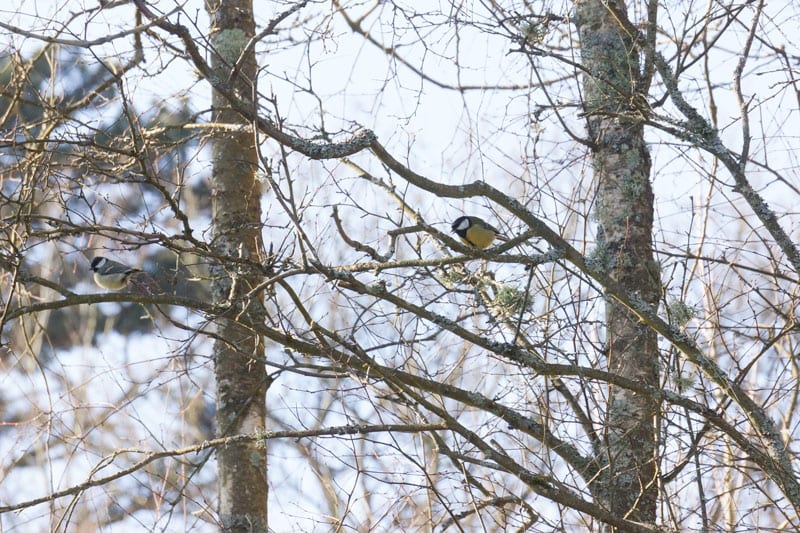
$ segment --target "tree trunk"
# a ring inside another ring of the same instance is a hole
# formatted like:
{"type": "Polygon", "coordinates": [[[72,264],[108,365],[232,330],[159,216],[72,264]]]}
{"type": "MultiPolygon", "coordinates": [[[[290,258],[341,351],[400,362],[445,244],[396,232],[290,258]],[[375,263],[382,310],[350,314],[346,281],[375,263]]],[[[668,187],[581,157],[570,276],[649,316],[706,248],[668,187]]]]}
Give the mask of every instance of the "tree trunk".
{"type": "MultiPolygon", "coordinates": [[[[596,258],[616,281],[647,304],[656,308],[659,296],[659,273],[652,252],[653,194],[649,178],[651,162],[636,104],[645,100],[638,93],[641,84],[636,46],[620,26],[618,16],[627,12],[622,1],[605,3],[595,0],[578,0],[576,4],[584,73],[585,106],[598,194],[596,209],[599,225],[596,258]]],[[[600,461],[604,473],[592,485],[594,496],[614,514],[637,521],[653,523],[656,517],[657,488],[658,402],[650,397],[612,386],[606,415],[604,447],[600,461]]],[[[656,334],[615,301],[606,302],[606,321],[609,370],[626,378],[657,387],[659,378],[659,361],[656,334]]]]}
{"type": "MultiPolygon", "coordinates": [[[[212,292],[217,303],[230,306],[233,314],[256,322],[263,313],[263,295],[253,296],[248,293],[264,278],[262,269],[250,267],[247,262],[263,263],[264,256],[261,230],[260,185],[256,178],[258,163],[254,134],[245,127],[240,131],[219,131],[213,139],[213,198],[212,211],[215,249],[222,255],[240,258],[243,263],[218,265],[212,292]]],[[[216,418],[218,435],[259,434],[265,430],[265,398],[268,382],[264,360],[264,340],[242,324],[225,318],[218,320],[218,337],[214,346],[216,385],[216,418]]],[[[240,442],[219,447],[217,451],[219,475],[219,518],[224,531],[267,532],[267,473],[266,450],[263,442],[240,442]]],[[[208,0],[206,4],[211,20],[212,67],[221,79],[231,79],[231,88],[242,101],[252,101],[256,67],[255,56],[252,49],[241,55],[255,28],[251,0],[208,0]]],[[[230,108],[225,97],[215,92],[213,96],[213,119],[215,123],[247,125],[241,116],[230,108]]]]}

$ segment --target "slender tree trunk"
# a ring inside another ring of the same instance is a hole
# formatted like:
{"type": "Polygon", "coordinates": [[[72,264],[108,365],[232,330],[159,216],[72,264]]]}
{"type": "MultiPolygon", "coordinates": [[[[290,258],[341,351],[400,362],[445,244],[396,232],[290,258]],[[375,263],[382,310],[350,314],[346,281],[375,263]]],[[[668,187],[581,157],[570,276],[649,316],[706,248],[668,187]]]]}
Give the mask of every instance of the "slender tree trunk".
{"type": "MultiPolygon", "coordinates": [[[[261,231],[260,186],[256,178],[258,163],[254,134],[243,129],[239,132],[227,131],[217,133],[213,140],[213,200],[212,211],[215,249],[220,253],[241,259],[242,263],[232,261],[217,267],[213,290],[215,300],[231,307],[231,313],[257,322],[263,312],[263,296],[247,296],[262,279],[260,269],[247,266],[248,261],[263,263],[263,244],[261,231]]],[[[218,323],[218,337],[214,346],[216,382],[216,411],[217,431],[220,436],[262,433],[265,428],[265,398],[268,382],[264,361],[264,340],[250,329],[232,320],[222,319],[218,323]]],[[[219,475],[219,517],[224,531],[267,532],[267,470],[265,445],[257,442],[241,442],[220,447],[217,451],[219,475]]],[[[206,5],[211,18],[212,67],[221,79],[230,79],[233,90],[243,101],[252,101],[256,67],[253,50],[241,55],[255,28],[251,0],[207,0],[206,5]]],[[[229,108],[227,100],[216,92],[213,96],[213,121],[218,123],[247,125],[240,116],[229,108]]]]}
{"type": "MultiPolygon", "coordinates": [[[[652,251],[653,194],[649,178],[651,163],[635,104],[645,100],[636,93],[641,85],[637,53],[632,41],[620,26],[618,16],[627,11],[622,1],[576,0],[576,10],[583,64],[586,70],[584,76],[585,104],[598,194],[596,211],[599,224],[597,257],[615,280],[645,303],[655,307],[659,297],[659,273],[652,251]]],[[[592,490],[598,501],[620,516],[639,521],[653,523],[656,517],[657,488],[658,415],[659,405],[653,398],[611,387],[605,423],[604,451],[600,459],[604,474],[593,483],[592,490]]],[[[659,360],[656,335],[616,302],[609,300],[606,304],[606,321],[609,370],[632,380],[657,387],[659,376],[659,360]]]]}

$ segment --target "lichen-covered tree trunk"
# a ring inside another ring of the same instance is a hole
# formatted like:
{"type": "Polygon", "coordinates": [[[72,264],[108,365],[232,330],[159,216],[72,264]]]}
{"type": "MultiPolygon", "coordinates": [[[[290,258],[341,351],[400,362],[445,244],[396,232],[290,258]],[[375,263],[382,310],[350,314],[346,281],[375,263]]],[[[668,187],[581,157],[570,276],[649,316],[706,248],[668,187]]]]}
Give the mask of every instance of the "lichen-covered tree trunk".
{"type": "MultiPolygon", "coordinates": [[[[646,84],[642,83],[636,48],[632,40],[620,26],[619,17],[627,12],[622,1],[577,0],[575,4],[583,65],[586,70],[583,78],[585,106],[592,149],[593,165],[598,192],[596,211],[599,225],[597,255],[608,270],[608,274],[630,293],[655,308],[659,295],[659,273],[652,251],[653,195],[649,177],[651,163],[636,103],[645,101],[638,93],[646,84]]],[[[651,397],[613,386],[609,393],[604,432],[604,448],[598,460],[604,473],[593,482],[592,491],[597,500],[617,515],[642,522],[655,522],[657,498],[658,403],[651,397]]],[[[609,370],[626,378],[654,386],[658,386],[659,362],[656,334],[615,301],[608,300],[606,306],[606,328],[609,370]]]]}
{"type": "MultiPolygon", "coordinates": [[[[263,296],[249,294],[262,279],[262,270],[252,265],[263,261],[263,245],[261,229],[260,186],[257,177],[258,160],[254,135],[240,115],[231,109],[225,96],[216,92],[213,96],[213,121],[222,124],[242,124],[241,132],[228,128],[218,130],[213,139],[212,212],[215,250],[227,256],[241,259],[241,263],[232,260],[216,267],[213,294],[217,303],[230,306],[232,316],[240,317],[240,321],[220,319],[217,325],[218,338],[214,346],[216,385],[216,418],[218,435],[259,434],[265,430],[265,398],[268,382],[264,361],[264,340],[241,323],[258,321],[263,312],[263,296]]],[[[219,517],[223,531],[267,532],[267,474],[266,451],[262,442],[241,441],[219,447],[217,451],[219,478],[219,517]]],[[[255,28],[251,0],[207,0],[206,4],[211,20],[212,68],[241,101],[252,101],[257,62],[252,49],[242,53],[255,28]]]]}

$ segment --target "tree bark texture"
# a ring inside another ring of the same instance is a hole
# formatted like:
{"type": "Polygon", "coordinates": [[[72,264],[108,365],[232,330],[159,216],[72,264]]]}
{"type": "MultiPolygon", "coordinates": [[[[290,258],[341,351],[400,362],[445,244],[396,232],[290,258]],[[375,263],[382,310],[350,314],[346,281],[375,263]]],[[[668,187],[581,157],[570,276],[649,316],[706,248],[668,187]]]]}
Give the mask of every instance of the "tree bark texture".
{"type": "MultiPolygon", "coordinates": [[[[268,382],[264,360],[264,339],[241,323],[258,322],[264,313],[263,295],[251,295],[250,291],[263,280],[263,270],[251,265],[264,262],[260,204],[261,190],[257,179],[258,159],[254,133],[245,127],[242,131],[220,130],[213,139],[212,211],[215,249],[222,254],[239,258],[242,262],[217,265],[213,285],[213,296],[218,304],[230,306],[232,314],[246,319],[237,321],[221,318],[217,325],[218,336],[214,346],[216,386],[216,418],[218,435],[259,434],[265,430],[265,398],[268,382]]],[[[245,441],[222,446],[217,451],[218,464],[219,520],[224,531],[267,532],[267,464],[265,443],[245,441]]],[[[242,101],[253,101],[256,60],[252,48],[247,49],[247,43],[254,34],[255,25],[251,0],[207,0],[206,6],[211,18],[210,42],[212,49],[211,64],[216,76],[230,80],[237,97],[242,101]]],[[[213,122],[246,125],[240,114],[233,110],[224,96],[216,92],[213,96],[213,122]]]]}
{"type": "MultiPolygon", "coordinates": [[[[657,307],[660,283],[659,270],[652,253],[653,194],[649,178],[651,162],[636,104],[644,101],[644,95],[638,95],[639,87],[646,86],[640,79],[638,57],[633,41],[620,26],[618,16],[627,12],[623,1],[577,0],[575,4],[582,56],[584,97],[597,191],[598,247],[593,258],[632,295],[653,308],[657,307]]],[[[592,491],[597,500],[615,514],[629,519],[651,523],[655,522],[658,491],[657,482],[658,420],[659,404],[653,398],[621,388],[610,387],[602,452],[598,458],[603,474],[593,482],[592,491]]],[[[606,301],[606,328],[609,370],[626,378],[657,387],[659,378],[659,358],[656,334],[625,308],[610,299],[606,301]]]]}

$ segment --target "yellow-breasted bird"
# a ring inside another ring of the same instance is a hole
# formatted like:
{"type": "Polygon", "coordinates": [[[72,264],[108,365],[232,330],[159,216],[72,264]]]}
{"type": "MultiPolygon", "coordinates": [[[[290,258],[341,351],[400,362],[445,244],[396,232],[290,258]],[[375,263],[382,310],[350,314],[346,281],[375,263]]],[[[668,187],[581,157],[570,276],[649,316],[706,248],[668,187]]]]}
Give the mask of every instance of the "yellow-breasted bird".
{"type": "Polygon", "coordinates": [[[462,242],[467,245],[482,249],[489,247],[495,239],[506,242],[508,238],[502,234],[495,228],[480,218],[473,216],[461,216],[453,222],[451,227],[453,232],[457,234],[462,242]]]}

